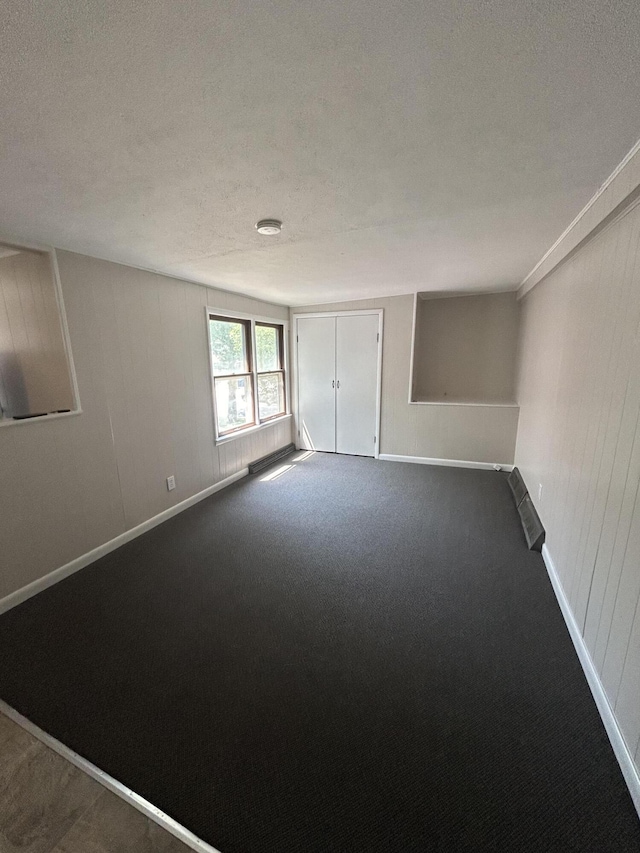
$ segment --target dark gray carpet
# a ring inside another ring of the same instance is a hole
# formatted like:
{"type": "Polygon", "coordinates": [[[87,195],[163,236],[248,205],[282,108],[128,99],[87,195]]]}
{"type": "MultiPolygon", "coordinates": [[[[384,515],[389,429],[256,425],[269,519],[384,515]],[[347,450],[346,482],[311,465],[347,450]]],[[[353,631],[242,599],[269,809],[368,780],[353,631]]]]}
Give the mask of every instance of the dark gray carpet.
{"type": "Polygon", "coordinates": [[[213,496],[1,617],[0,696],[30,719],[225,853],[369,853],[373,851],[532,851],[640,851],[640,826],[568,635],[539,554],[528,552],[504,474],[315,454],[270,483],[261,480],[265,472],[213,496]]]}

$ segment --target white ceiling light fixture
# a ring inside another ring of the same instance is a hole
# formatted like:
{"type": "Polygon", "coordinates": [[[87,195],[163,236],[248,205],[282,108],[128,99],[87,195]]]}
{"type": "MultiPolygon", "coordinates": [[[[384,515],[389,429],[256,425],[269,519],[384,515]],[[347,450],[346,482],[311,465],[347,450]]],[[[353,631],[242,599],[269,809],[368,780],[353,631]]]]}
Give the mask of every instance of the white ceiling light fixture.
{"type": "Polygon", "coordinates": [[[264,219],[257,222],[255,227],[260,234],[268,236],[273,236],[280,233],[282,229],[282,222],[275,219],[264,219]]]}

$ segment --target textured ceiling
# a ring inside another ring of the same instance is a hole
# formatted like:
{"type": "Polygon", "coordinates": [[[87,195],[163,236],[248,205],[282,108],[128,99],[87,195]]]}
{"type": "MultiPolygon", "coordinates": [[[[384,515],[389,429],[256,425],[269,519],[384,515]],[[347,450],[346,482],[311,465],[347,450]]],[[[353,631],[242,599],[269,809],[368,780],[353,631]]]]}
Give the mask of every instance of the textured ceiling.
{"type": "Polygon", "coordinates": [[[207,0],[4,0],[0,41],[0,235],[42,242],[292,304],[431,290],[509,289],[516,286],[640,136],[640,4],[635,0],[405,0],[276,0],[207,0]],[[260,237],[252,226],[266,215],[283,219],[286,227],[277,238],[260,237]]]}

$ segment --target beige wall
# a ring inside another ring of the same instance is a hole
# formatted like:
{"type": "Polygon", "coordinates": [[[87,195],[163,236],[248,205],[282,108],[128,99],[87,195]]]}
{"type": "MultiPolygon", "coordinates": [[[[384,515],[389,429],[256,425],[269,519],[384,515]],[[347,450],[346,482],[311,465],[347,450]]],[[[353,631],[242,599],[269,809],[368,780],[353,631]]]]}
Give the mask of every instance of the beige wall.
{"type": "Polygon", "coordinates": [[[640,766],[640,237],[640,207],[636,207],[570,254],[555,251],[565,262],[551,270],[523,299],[518,399],[521,407],[516,459],[545,526],[549,552],[630,751],[640,766]]]}
{"type": "Polygon", "coordinates": [[[482,462],[510,464],[513,460],[519,409],[512,407],[408,404],[414,296],[403,296],[293,308],[291,314],[321,311],[356,310],[360,308],[384,308],[382,401],[380,449],[382,454],[468,460],[482,462]]]}
{"type": "Polygon", "coordinates": [[[288,319],[288,309],[201,286],[66,252],[58,252],[58,260],[83,413],[54,421],[0,426],[0,456],[2,460],[0,498],[0,597],[21,587],[211,485],[291,440],[291,420],[281,421],[262,430],[215,447],[204,306],[208,306],[288,319]],[[177,490],[167,492],[165,477],[175,474],[177,490]]]}
{"type": "Polygon", "coordinates": [[[419,298],[417,302],[412,399],[417,400],[513,403],[515,399],[515,373],[518,338],[519,305],[515,292],[436,298],[419,298]]]}
{"type": "Polygon", "coordinates": [[[0,404],[7,418],[75,409],[72,387],[57,302],[53,271],[48,253],[21,250],[0,259],[0,404]]]}

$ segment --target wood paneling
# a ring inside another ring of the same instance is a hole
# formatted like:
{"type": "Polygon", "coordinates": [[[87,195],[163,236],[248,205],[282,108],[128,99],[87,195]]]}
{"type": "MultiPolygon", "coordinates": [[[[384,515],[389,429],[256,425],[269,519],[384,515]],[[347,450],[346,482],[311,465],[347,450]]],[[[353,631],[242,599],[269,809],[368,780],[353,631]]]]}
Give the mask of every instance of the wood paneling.
{"type": "Polygon", "coordinates": [[[547,531],[547,544],[568,598],[631,754],[639,758],[640,734],[640,206],[635,206],[591,239],[526,295],[523,301],[518,400],[521,415],[515,456],[547,531]]]}
{"type": "Polygon", "coordinates": [[[387,454],[468,460],[472,461],[509,464],[513,461],[519,410],[515,407],[437,405],[408,404],[414,295],[388,298],[293,308],[292,313],[370,309],[384,308],[380,452],[387,454]]]}
{"type": "Polygon", "coordinates": [[[4,569],[0,578],[0,597],[8,594],[237,471],[291,440],[291,419],[277,422],[262,430],[215,446],[205,315],[205,306],[235,310],[286,320],[289,309],[201,286],[66,252],[57,253],[82,407],[79,415],[58,420],[5,427],[0,430],[3,487],[0,491],[0,550],[4,569]],[[176,489],[168,493],[165,480],[170,473],[176,476],[176,489]]]}

